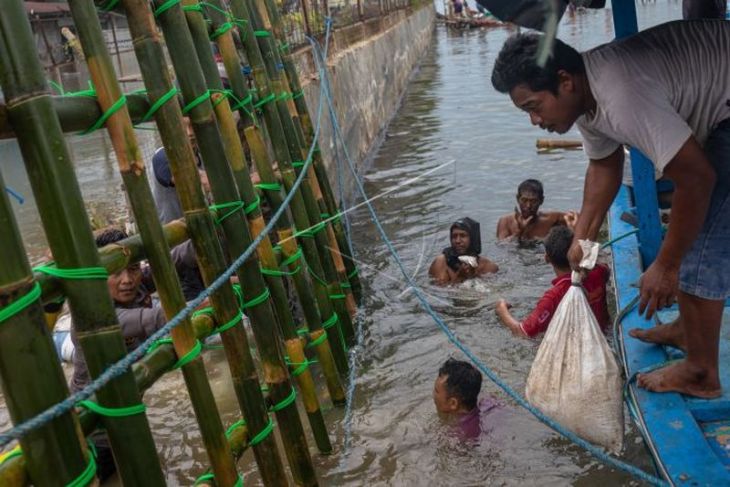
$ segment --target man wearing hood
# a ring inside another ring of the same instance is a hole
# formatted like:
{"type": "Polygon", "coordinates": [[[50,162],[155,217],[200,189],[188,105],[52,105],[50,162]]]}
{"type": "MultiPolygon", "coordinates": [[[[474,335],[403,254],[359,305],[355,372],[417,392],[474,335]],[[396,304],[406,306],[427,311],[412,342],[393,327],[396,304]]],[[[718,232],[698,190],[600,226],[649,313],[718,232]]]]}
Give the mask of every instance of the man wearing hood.
{"type": "Polygon", "coordinates": [[[480,227],[479,223],[466,217],[455,221],[450,228],[450,240],[451,246],[444,249],[442,253],[432,263],[429,270],[429,274],[437,284],[443,285],[460,283],[468,279],[498,271],[498,266],[485,257],[480,256],[481,246],[480,227]]]}

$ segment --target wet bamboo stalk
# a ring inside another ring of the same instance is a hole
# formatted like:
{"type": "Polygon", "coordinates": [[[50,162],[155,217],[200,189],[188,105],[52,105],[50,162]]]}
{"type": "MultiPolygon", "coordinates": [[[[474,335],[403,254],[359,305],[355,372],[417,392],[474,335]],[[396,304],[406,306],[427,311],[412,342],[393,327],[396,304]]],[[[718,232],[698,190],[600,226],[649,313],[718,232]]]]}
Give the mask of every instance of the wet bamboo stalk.
{"type": "MultiPolygon", "coordinates": [[[[301,422],[295,402],[285,402],[294,391],[282,353],[276,331],[276,317],[268,289],[260,272],[258,259],[253,254],[238,270],[237,275],[244,289],[245,299],[249,301],[261,297],[261,301],[247,307],[256,343],[261,359],[264,376],[270,390],[270,398],[276,405],[287,404],[279,408],[274,406],[285,449],[295,482],[305,485],[317,485],[317,480],[301,422]]],[[[195,55],[195,48],[180,5],[167,3],[166,9],[156,17],[161,27],[192,123],[216,204],[236,203],[242,201],[238,192],[214,114],[208,91],[199,61],[195,55]]],[[[253,241],[241,208],[230,214],[219,223],[225,233],[230,255],[240,256],[253,241]]],[[[155,0],[154,5],[158,10],[166,2],[155,0]]]]}
{"type": "MultiPolygon", "coordinates": [[[[181,111],[177,103],[164,103],[154,115],[166,152],[184,213],[197,255],[199,265],[204,282],[209,286],[225,269],[225,257],[217,237],[213,220],[205,204],[193,151],[182,124],[181,111]]],[[[226,284],[213,293],[211,299],[217,323],[234,324],[221,334],[226,355],[232,375],[234,388],[239,404],[251,432],[261,432],[267,427],[269,420],[267,409],[249,347],[247,336],[242,326],[235,296],[231,285],[226,284]]],[[[173,89],[163,54],[160,38],[147,3],[143,0],[123,0],[136,53],[150,100],[159,100],[173,89]]],[[[264,484],[272,486],[287,485],[288,481],[273,436],[269,435],[252,447],[264,484]]],[[[192,67],[199,73],[199,66],[196,60],[192,67]]]]}
{"type": "MultiPolygon", "coordinates": [[[[100,267],[99,257],[72,164],[47,89],[45,77],[35,52],[32,33],[22,4],[18,1],[4,2],[3,13],[0,17],[0,35],[2,39],[0,80],[7,104],[9,119],[15,131],[51,250],[58,267],[64,269],[100,267]]],[[[126,350],[106,283],[98,279],[79,279],[72,282],[64,281],[64,291],[70,302],[74,325],[91,377],[97,377],[102,371],[125,355],[126,350]]],[[[122,479],[126,485],[165,485],[149,426],[144,415],[137,414],[110,419],[105,423],[122,479]]],[[[115,408],[139,405],[141,398],[132,374],[128,371],[99,390],[97,396],[100,403],[106,407],[115,408]]]]}
{"type": "MultiPolygon", "coordinates": [[[[346,343],[352,343],[354,339],[354,330],[351,319],[351,315],[344,301],[338,298],[346,294],[341,286],[341,282],[348,282],[343,269],[338,274],[332,254],[339,252],[336,242],[329,241],[326,233],[319,232],[319,225],[322,221],[320,209],[314,195],[313,186],[314,182],[307,176],[306,184],[302,185],[301,190],[310,223],[314,228],[313,235],[304,236],[304,238],[313,238],[319,249],[324,250],[320,255],[324,273],[318,275],[314,273],[313,277],[327,282],[331,296],[337,296],[333,303],[335,309],[339,316],[338,329],[346,343]]],[[[300,144],[297,133],[297,129],[291,116],[293,108],[291,97],[277,96],[276,105],[285,134],[289,152],[292,157],[296,156],[302,159],[306,156],[305,150],[300,144]]],[[[261,36],[256,38],[260,49],[263,55],[265,67],[274,93],[287,93],[287,87],[281,77],[279,68],[276,62],[277,54],[277,49],[270,36],[261,36]]],[[[245,0],[249,7],[248,11],[252,27],[260,32],[271,32],[271,26],[266,16],[266,10],[253,0],[245,0]]]]}
{"type": "MultiPolygon", "coordinates": [[[[241,28],[241,40],[255,80],[260,101],[269,99],[277,93],[267,74],[263,55],[256,40],[248,5],[242,0],[232,0],[231,6],[234,16],[243,21],[241,28]]],[[[278,110],[274,103],[265,103],[261,106],[286,191],[290,191],[297,176],[292,165],[293,160],[288,148],[287,137],[280,118],[278,110]]],[[[304,252],[307,269],[311,269],[314,275],[324,275],[322,260],[329,259],[329,252],[324,248],[318,248],[313,239],[303,237],[298,240],[304,252]]],[[[335,309],[329,297],[332,291],[326,282],[315,279],[313,285],[321,319],[328,323],[331,317],[335,317],[335,309]]],[[[311,227],[310,221],[305,204],[303,188],[306,184],[306,180],[293,196],[290,208],[294,222],[298,228],[307,229],[311,227]]],[[[346,375],[348,368],[347,354],[343,339],[339,340],[339,330],[330,335],[330,345],[339,372],[346,375]]],[[[317,333],[323,323],[319,320],[314,321],[312,316],[307,316],[308,326],[313,333],[317,333]]],[[[292,232],[286,229],[279,228],[280,243],[292,238],[292,232]]],[[[254,157],[262,178],[265,172],[260,165],[261,157],[254,157]]],[[[275,195],[269,195],[273,207],[277,208],[280,203],[274,199],[275,195]]],[[[296,154],[297,160],[301,154],[296,154]]],[[[249,144],[253,144],[249,139],[249,144]]]]}
{"type": "MultiPolygon", "coordinates": [[[[155,204],[146,175],[144,162],[126,106],[122,106],[107,118],[106,127],[112,142],[126,191],[144,246],[162,306],[168,319],[177,314],[186,304],[182,290],[156,210],[155,204]]],[[[198,355],[183,366],[182,371],[207,453],[218,485],[233,486],[239,479],[226,438],[221,420],[205,370],[202,358],[198,355]]],[[[110,55],[107,51],[93,0],[71,0],[69,4],[92,81],[95,87],[100,107],[109,114],[122,95],[110,55]]],[[[171,332],[174,347],[178,358],[184,357],[195,349],[197,342],[190,319],[186,319],[171,332]]]]}
{"type": "MultiPolygon", "coordinates": [[[[245,202],[256,201],[257,195],[251,180],[239,134],[227,99],[220,99],[223,85],[211,52],[207,29],[202,16],[194,10],[187,10],[186,17],[188,25],[208,87],[219,92],[213,95],[215,112],[227,156],[240,194],[245,202]]],[[[304,356],[302,343],[297,334],[282,276],[273,275],[266,273],[265,279],[272,297],[280,329],[279,339],[284,340],[290,357],[292,353],[304,356]]],[[[298,375],[297,379],[315,440],[321,452],[330,453],[332,448],[319,404],[311,373],[308,369],[303,373],[298,375]]],[[[270,238],[266,234],[257,249],[258,257],[264,269],[278,271],[277,261],[270,238]]],[[[253,236],[258,236],[266,225],[259,205],[247,214],[249,227],[253,236]]],[[[197,0],[183,0],[183,6],[197,6],[197,0]]],[[[217,38],[230,37],[230,30],[217,38]]],[[[233,40],[222,45],[233,47],[233,40]]],[[[212,24],[214,30],[221,27],[212,24]]],[[[264,191],[278,191],[273,188],[264,191]]]]}
{"type": "MultiPolygon", "coordinates": [[[[303,131],[305,145],[312,142],[314,136],[311,115],[304,97],[296,66],[292,59],[290,46],[283,41],[284,37],[283,25],[280,12],[272,0],[263,0],[270,18],[273,32],[276,38],[281,40],[278,51],[280,58],[278,62],[282,63],[287,77],[290,91],[298,96],[293,98],[298,116],[296,121],[303,131]]],[[[347,274],[352,291],[358,301],[361,299],[361,285],[358,277],[356,265],[350,250],[345,230],[339,219],[335,219],[332,224],[347,270],[347,274]]],[[[337,214],[338,208],[324,164],[321,157],[321,153],[317,147],[314,154],[313,164],[317,180],[323,194],[326,212],[333,216],[337,214]]]]}
{"type": "MultiPolygon", "coordinates": [[[[16,314],[0,321],[0,372],[5,400],[13,425],[29,419],[69,396],[63,372],[57,359],[53,343],[45,323],[40,301],[36,300],[16,314]]],[[[77,424],[72,414],[68,413],[20,439],[20,445],[27,454],[29,476],[37,486],[51,486],[59,482],[66,484],[74,480],[86,467],[89,452],[80,442],[76,432],[77,424]]],[[[0,247],[3,257],[3,263],[0,267],[0,308],[4,308],[28,295],[35,286],[18,228],[6,193],[0,194],[0,224],[4,230],[0,234],[0,247]]],[[[0,174],[0,189],[5,186],[0,174]]],[[[0,52],[4,49],[0,40],[0,52]]]]}

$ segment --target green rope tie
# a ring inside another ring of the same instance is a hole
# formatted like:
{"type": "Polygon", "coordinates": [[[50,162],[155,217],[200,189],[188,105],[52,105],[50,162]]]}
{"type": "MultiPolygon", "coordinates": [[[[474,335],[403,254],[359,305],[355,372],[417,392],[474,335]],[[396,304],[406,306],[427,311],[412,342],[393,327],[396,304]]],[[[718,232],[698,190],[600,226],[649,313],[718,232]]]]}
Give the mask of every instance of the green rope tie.
{"type": "MultiPolygon", "coordinates": [[[[207,473],[202,475],[196,479],[193,485],[194,487],[208,481],[214,480],[215,477],[213,473],[207,473]]],[[[234,487],[243,487],[243,477],[239,475],[238,479],[234,485],[234,487]]]]}
{"type": "Polygon", "coordinates": [[[328,335],[326,331],[325,331],[316,339],[312,341],[306,345],[306,348],[313,348],[319,345],[325,341],[328,337],[328,335]]]}
{"type": "Polygon", "coordinates": [[[356,267],[351,273],[347,275],[348,279],[351,279],[358,275],[358,270],[356,267]]]}
{"type": "Polygon", "coordinates": [[[203,12],[202,6],[199,2],[198,4],[184,6],[182,7],[183,11],[193,11],[198,12],[202,14],[203,12]]]}
{"type": "Polygon", "coordinates": [[[153,14],[155,18],[157,18],[163,13],[169,9],[180,3],[180,0],[168,0],[155,10],[153,14]]]}
{"type": "Polygon", "coordinates": [[[19,299],[4,307],[0,308],[0,324],[23,310],[36,300],[40,298],[41,294],[41,289],[40,285],[37,281],[30,291],[19,299]]]}
{"type": "Polygon", "coordinates": [[[291,164],[293,168],[300,168],[304,166],[305,162],[303,161],[293,161],[291,164]]]}
{"type": "Polygon", "coordinates": [[[236,428],[246,425],[246,421],[242,419],[235,422],[226,430],[225,435],[228,439],[231,436],[236,428]]]}
{"type": "Polygon", "coordinates": [[[246,112],[250,114],[251,113],[247,110],[245,108],[246,105],[250,105],[252,102],[253,98],[252,94],[248,94],[243,100],[237,100],[236,98],[236,103],[230,108],[233,110],[244,109],[246,112]]]}
{"type": "Polygon", "coordinates": [[[284,91],[280,93],[277,98],[277,101],[287,101],[293,98],[292,92],[284,91]]]}
{"type": "MultiPolygon", "coordinates": [[[[181,357],[179,359],[173,367],[173,369],[177,369],[182,367],[196,358],[201,353],[202,349],[202,343],[198,340],[196,340],[196,344],[185,354],[181,357]]],[[[150,354],[162,345],[165,344],[172,344],[173,342],[171,338],[165,338],[156,341],[148,348],[147,353],[150,354]]]]}
{"type": "Polygon", "coordinates": [[[290,47],[289,43],[280,43],[278,49],[283,53],[287,51],[290,47]]]}
{"type": "Polygon", "coordinates": [[[224,34],[230,30],[235,26],[231,21],[227,21],[219,26],[215,31],[210,34],[209,39],[213,41],[224,34]]]}
{"type": "Polygon", "coordinates": [[[232,319],[228,322],[213,330],[212,333],[215,334],[219,334],[224,332],[233,327],[240,322],[243,318],[243,312],[239,310],[238,314],[232,319]]]}
{"type": "Polygon", "coordinates": [[[340,283],[340,287],[346,289],[351,289],[352,286],[351,285],[349,282],[344,282],[346,283],[340,283]]]}
{"type": "Polygon", "coordinates": [[[270,296],[270,292],[268,288],[265,288],[263,292],[258,296],[254,298],[247,302],[242,303],[241,308],[244,309],[252,307],[260,304],[266,301],[270,296]]]}
{"type": "Polygon", "coordinates": [[[91,444],[90,443],[89,461],[84,471],[75,479],[67,484],[66,487],[85,487],[94,479],[96,475],[96,471],[97,467],[95,457],[96,453],[91,444]]]}
{"type": "Polygon", "coordinates": [[[210,89],[211,94],[214,93],[218,93],[222,95],[223,95],[213,102],[213,107],[217,106],[225,100],[230,98],[235,100],[235,96],[231,90],[224,90],[210,89]]]}
{"type": "Polygon", "coordinates": [[[276,277],[293,276],[297,274],[300,270],[302,266],[298,266],[292,271],[285,271],[274,269],[260,268],[261,273],[264,275],[276,277]]]}
{"type": "Polygon", "coordinates": [[[253,447],[254,446],[266,439],[273,430],[274,426],[273,421],[270,416],[267,425],[256,435],[249,441],[249,446],[253,447]]]}
{"type": "Polygon", "coordinates": [[[290,394],[286,398],[274,405],[269,408],[269,412],[277,412],[287,407],[293,403],[296,399],[296,390],[292,387],[290,394]]]}
{"type": "Polygon", "coordinates": [[[307,265],[307,269],[310,275],[318,282],[324,286],[328,286],[328,283],[323,279],[316,274],[309,265],[307,265]]]}
{"type": "Polygon", "coordinates": [[[34,271],[63,279],[71,280],[94,279],[107,279],[109,275],[105,267],[93,267],[66,269],[55,267],[55,263],[49,263],[44,265],[38,266],[33,268],[34,271]]]}
{"type": "Polygon", "coordinates": [[[311,360],[305,359],[305,361],[300,363],[290,361],[289,357],[285,357],[285,361],[288,366],[293,367],[297,367],[291,371],[291,375],[295,377],[302,374],[309,366],[309,365],[313,363],[317,363],[317,360],[311,360]]]}
{"type": "Polygon", "coordinates": [[[108,408],[90,400],[82,400],[77,405],[78,407],[82,407],[103,416],[110,417],[124,417],[144,413],[147,407],[143,404],[139,404],[126,407],[108,408]]]}
{"type": "MultiPolygon", "coordinates": [[[[200,95],[185,106],[182,111],[183,114],[187,114],[189,112],[194,108],[207,100],[211,97],[211,91],[207,89],[207,91],[200,95]]],[[[181,0],[173,0],[178,2],[181,0]]]]}
{"type": "Polygon", "coordinates": [[[277,183],[257,183],[259,184],[255,184],[255,187],[262,190],[271,191],[277,191],[275,192],[281,191],[281,184],[277,183]]]}
{"type": "Polygon", "coordinates": [[[88,128],[85,130],[78,133],[81,135],[86,135],[102,127],[109,118],[126,104],[127,100],[126,96],[122,95],[114,104],[110,106],[98,120],[88,128]]]}
{"type": "Polygon", "coordinates": [[[291,255],[283,261],[281,263],[282,266],[287,266],[295,262],[301,258],[302,256],[302,251],[301,247],[297,247],[297,250],[291,255]]]}
{"type": "Polygon", "coordinates": [[[304,96],[304,94],[303,90],[299,90],[299,91],[293,93],[292,95],[292,99],[297,99],[303,96],[304,96]]]}
{"type": "Polygon", "coordinates": [[[276,95],[272,93],[267,96],[261,99],[256,103],[254,104],[254,108],[257,109],[264,105],[265,104],[275,100],[276,99],[276,95]]]}
{"type": "Polygon", "coordinates": [[[156,102],[154,103],[143,117],[139,123],[143,123],[147,122],[152,119],[155,113],[167,102],[175,97],[179,92],[177,88],[173,87],[166,93],[156,100],[156,102]]]}
{"type": "Polygon", "coordinates": [[[260,205],[261,200],[259,196],[256,196],[255,200],[250,204],[244,208],[244,213],[248,215],[252,213],[261,206],[260,205]]]}
{"type": "Polygon", "coordinates": [[[314,238],[315,235],[326,228],[327,222],[320,222],[315,225],[311,226],[309,229],[297,232],[293,235],[296,237],[301,237],[314,238]]]}
{"type": "Polygon", "coordinates": [[[326,330],[330,328],[336,324],[339,318],[336,312],[333,312],[333,314],[329,319],[322,323],[322,328],[326,330]]]}
{"type": "Polygon", "coordinates": [[[244,203],[241,201],[235,201],[231,202],[211,205],[209,209],[216,212],[215,224],[218,225],[227,218],[234,214],[239,210],[244,208],[244,203]],[[230,210],[220,216],[217,216],[219,210],[230,210]]]}
{"type": "Polygon", "coordinates": [[[254,32],[254,36],[257,37],[262,38],[271,36],[271,34],[269,31],[263,30],[257,30],[255,31],[254,32]]]}
{"type": "Polygon", "coordinates": [[[346,295],[344,294],[331,294],[330,293],[329,298],[333,300],[337,300],[346,299],[346,295]]]}
{"type": "Polygon", "coordinates": [[[334,222],[338,222],[341,221],[342,212],[339,212],[332,216],[328,213],[321,213],[320,216],[323,219],[334,222]]]}

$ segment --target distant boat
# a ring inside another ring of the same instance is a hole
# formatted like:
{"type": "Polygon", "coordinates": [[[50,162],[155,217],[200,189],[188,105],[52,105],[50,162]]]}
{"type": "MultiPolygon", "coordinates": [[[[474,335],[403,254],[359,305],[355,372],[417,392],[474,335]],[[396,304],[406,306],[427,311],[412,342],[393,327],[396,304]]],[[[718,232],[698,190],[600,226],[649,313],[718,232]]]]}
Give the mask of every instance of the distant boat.
{"type": "Polygon", "coordinates": [[[446,25],[453,28],[464,29],[487,27],[497,27],[506,25],[505,23],[491,16],[469,17],[454,15],[445,15],[437,12],[436,17],[446,25]]]}

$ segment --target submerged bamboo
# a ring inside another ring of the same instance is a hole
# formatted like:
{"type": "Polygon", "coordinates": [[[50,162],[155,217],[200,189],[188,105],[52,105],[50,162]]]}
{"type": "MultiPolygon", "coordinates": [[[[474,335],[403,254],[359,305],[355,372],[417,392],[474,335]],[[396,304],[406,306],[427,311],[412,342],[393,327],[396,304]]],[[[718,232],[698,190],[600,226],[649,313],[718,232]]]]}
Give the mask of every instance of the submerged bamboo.
{"type": "MultiPolygon", "coordinates": [[[[276,316],[270,297],[270,293],[260,272],[258,259],[253,254],[238,270],[237,275],[244,288],[246,302],[243,306],[247,308],[252,324],[252,329],[261,359],[264,376],[270,390],[270,398],[275,404],[271,407],[277,417],[285,448],[295,482],[305,485],[317,485],[316,476],[295,401],[290,400],[294,391],[284,359],[281,353],[276,326],[276,316]]],[[[180,5],[159,0],[155,0],[154,5],[158,11],[157,15],[180,86],[198,143],[211,186],[214,199],[218,205],[238,204],[243,201],[237,189],[214,113],[199,61],[195,55],[195,48],[180,5]]],[[[234,256],[241,255],[253,240],[244,217],[243,208],[239,206],[219,222],[225,234],[230,254],[234,256]]],[[[246,206],[252,202],[243,202],[246,206]]]]}
{"type": "MultiPolygon", "coordinates": [[[[43,72],[34,49],[33,36],[21,1],[4,2],[3,13],[0,17],[0,61],[2,65],[0,80],[7,104],[9,119],[15,131],[52,253],[59,269],[81,269],[98,268],[100,263],[88,218],[59,123],[52,106],[43,72]]],[[[70,303],[74,325],[91,377],[96,377],[107,367],[125,355],[126,350],[106,283],[97,278],[81,278],[70,284],[64,280],[64,291],[70,303]]],[[[127,485],[165,485],[149,426],[144,415],[135,414],[111,419],[105,423],[123,482],[127,485]]],[[[136,406],[141,403],[132,372],[128,371],[99,390],[97,396],[100,403],[109,408],[136,406]]]]}
{"type": "MultiPolygon", "coordinates": [[[[114,108],[119,100],[124,100],[121,90],[117,81],[111,58],[106,48],[94,5],[92,0],[70,0],[70,7],[80,41],[101,108],[110,114],[105,123],[114,148],[120,171],[137,226],[141,236],[162,306],[168,319],[177,314],[186,304],[178,277],[157,214],[154,201],[146,175],[144,162],[129,115],[124,105],[114,108]]],[[[218,485],[232,486],[237,482],[238,476],[226,438],[221,420],[205,370],[202,359],[199,354],[182,366],[182,371],[208,456],[218,485]]],[[[194,333],[190,319],[186,319],[171,332],[174,347],[178,358],[187,357],[194,353],[199,343],[194,333]]]]}
{"type": "MultiPolygon", "coordinates": [[[[160,132],[196,252],[204,282],[209,285],[225,270],[225,257],[216,236],[214,224],[204,201],[192,147],[187,140],[182,121],[180,108],[177,103],[162,103],[154,115],[160,132]]],[[[269,427],[269,418],[245,332],[241,325],[241,319],[232,287],[227,284],[218,289],[211,297],[217,322],[225,324],[221,335],[237,398],[249,428],[258,435],[269,427]]],[[[166,66],[159,36],[147,3],[142,0],[123,0],[136,52],[150,99],[157,101],[169,94],[173,88],[166,66]]],[[[263,435],[253,447],[254,453],[263,481],[267,485],[286,485],[288,481],[272,435],[263,435]]],[[[228,240],[237,239],[232,232],[228,240]]],[[[191,67],[200,70],[196,62],[191,67]]],[[[195,134],[202,136],[202,131],[195,134]]]]}
{"type": "MultiPolygon", "coordinates": [[[[288,276],[281,273],[269,236],[265,235],[257,249],[258,255],[263,267],[262,271],[272,296],[286,350],[290,360],[301,365],[309,363],[292,357],[305,357],[302,342],[298,335],[289,305],[289,301],[283,280],[288,276]]],[[[257,197],[239,135],[227,100],[214,100],[216,114],[228,157],[240,193],[245,201],[254,201],[257,197]]],[[[330,453],[332,448],[321,411],[311,371],[306,367],[297,368],[295,376],[299,386],[312,431],[319,450],[324,453],[330,453]]],[[[187,15],[188,24],[209,89],[222,91],[223,85],[210,49],[206,26],[202,16],[196,14],[194,10],[188,10],[187,15]]],[[[265,225],[260,206],[258,205],[246,214],[252,234],[258,237],[265,225]]],[[[235,48],[229,30],[216,37],[222,48],[235,48]]],[[[266,186],[264,191],[279,193],[278,184],[266,186]]],[[[225,26],[213,21],[211,27],[215,33],[225,26]]],[[[196,0],[186,0],[182,3],[186,6],[198,5],[196,0]]],[[[226,55],[238,57],[234,50],[227,49],[226,55]]]]}
{"type": "MultiPolygon", "coordinates": [[[[45,324],[40,301],[36,299],[24,307],[19,306],[23,299],[32,295],[36,288],[17,225],[6,192],[0,194],[0,250],[3,256],[3,263],[0,267],[0,376],[7,407],[14,425],[33,417],[67,397],[68,389],[48,330],[45,324]],[[13,305],[21,308],[15,313],[8,312],[13,305]]],[[[36,486],[51,486],[59,483],[68,484],[86,469],[90,452],[80,444],[76,433],[77,423],[70,412],[21,438],[20,444],[27,457],[28,474],[36,486]]],[[[5,187],[0,174],[0,188],[5,187]]],[[[0,40],[0,53],[5,50],[0,40]]]]}

